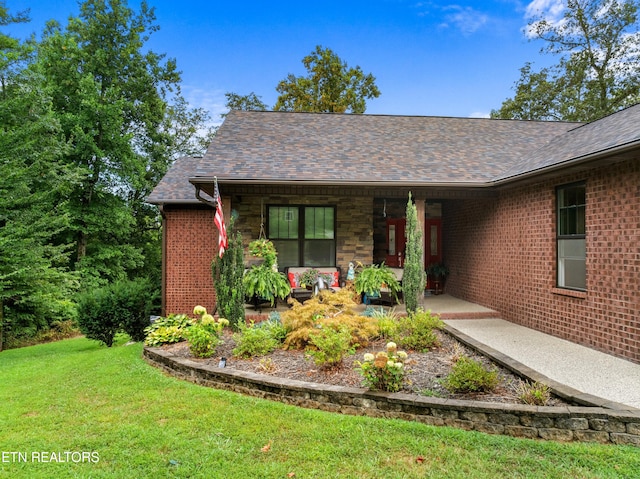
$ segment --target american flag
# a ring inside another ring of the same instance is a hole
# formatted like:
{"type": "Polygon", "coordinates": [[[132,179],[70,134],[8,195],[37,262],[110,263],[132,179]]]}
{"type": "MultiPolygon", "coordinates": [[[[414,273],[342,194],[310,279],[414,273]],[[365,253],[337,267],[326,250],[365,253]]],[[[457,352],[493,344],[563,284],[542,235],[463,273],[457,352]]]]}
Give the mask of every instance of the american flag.
{"type": "Polygon", "coordinates": [[[217,180],[215,183],[214,199],[216,202],[216,210],[214,218],[214,222],[217,227],[219,231],[218,248],[219,257],[221,258],[228,246],[228,241],[224,219],[221,199],[218,187],[217,180]]]}

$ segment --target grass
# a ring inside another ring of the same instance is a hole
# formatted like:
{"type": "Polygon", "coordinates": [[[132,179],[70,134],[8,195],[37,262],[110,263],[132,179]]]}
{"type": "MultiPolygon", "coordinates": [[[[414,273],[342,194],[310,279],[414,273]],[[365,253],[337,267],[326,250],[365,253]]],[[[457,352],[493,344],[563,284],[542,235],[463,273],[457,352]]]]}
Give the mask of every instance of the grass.
{"type": "Polygon", "coordinates": [[[400,421],[347,416],[297,408],[283,404],[205,388],[168,377],[141,360],[141,344],[125,345],[122,340],[111,349],[82,338],[0,352],[0,478],[147,478],[167,477],[212,478],[457,478],[636,478],[640,469],[640,449],[632,447],[576,443],[566,444],[518,439],[400,421]],[[37,453],[93,452],[98,462],[45,462],[31,459],[37,453]],[[18,452],[28,457],[26,461],[19,460],[18,452]]]}

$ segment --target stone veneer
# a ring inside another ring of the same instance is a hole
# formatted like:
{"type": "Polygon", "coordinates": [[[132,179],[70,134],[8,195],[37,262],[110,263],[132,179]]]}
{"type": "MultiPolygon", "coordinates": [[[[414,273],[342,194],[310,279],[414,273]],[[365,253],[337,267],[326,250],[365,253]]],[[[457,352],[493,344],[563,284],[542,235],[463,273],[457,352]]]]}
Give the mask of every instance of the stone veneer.
{"type": "Polygon", "coordinates": [[[176,356],[160,348],[144,348],[144,357],[148,362],[172,375],[204,386],[227,390],[297,406],[345,414],[409,420],[435,426],[447,426],[493,434],[500,434],[522,438],[562,441],[578,441],[608,443],[640,446],[640,412],[581,406],[547,407],[455,400],[427,397],[398,393],[375,392],[360,388],[332,386],[274,377],[228,368],[219,368],[176,356]]]}

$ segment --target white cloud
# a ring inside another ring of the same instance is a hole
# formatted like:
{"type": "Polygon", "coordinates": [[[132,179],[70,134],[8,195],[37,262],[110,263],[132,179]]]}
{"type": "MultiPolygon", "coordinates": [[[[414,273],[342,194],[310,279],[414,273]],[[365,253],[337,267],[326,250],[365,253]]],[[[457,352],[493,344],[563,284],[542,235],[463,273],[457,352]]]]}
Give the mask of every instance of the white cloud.
{"type": "MultiPolygon", "coordinates": [[[[565,0],[534,0],[527,5],[525,12],[525,20],[529,21],[537,19],[538,21],[543,20],[552,26],[559,26],[565,22],[564,15],[566,9],[565,0]]],[[[536,36],[535,33],[537,21],[525,26],[524,31],[527,38],[532,38],[536,36]]]]}
{"type": "Polygon", "coordinates": [[[210,115],[212,125],[218,125],[222,123],[221,114],[228,112],[228,108],[225,107],[226,99],[222,90],[218,89],[209,89],[187,85],[182,85],[182,92],[184,97],[192,108],[201,108],[207,111],[210,115]]]}
{"type": "Polygon", "coordinates": [[[451,24],[456,28],[460,30],[463,34],[467,35],[475,32],[488,23],[489,19],[488,15],[482,13],[470,7],[463,7],[456,5],[451,5],[444,7],[443,11],[450,11],[453,13],[447,13],[445,17],[447,24],[451,24]]]}
{"type": "Polygon", "coordinates": [[[491,19],[488,15],[470,7],[461,6],[457,4],[441,5],[431,2],[419,2],[414,4],[414,8],[418,9],[418,16],[425,17],[432,15],[442,16],[443,20],[437,25],[441,28],[456,28],[465,35],[471,34],[477,31],[488,23],[491,19]]]}
{"type": "Polygon", "coordinates": [[[468,115],[469,118],[490,118],[490,113],[484,112],[473,112],[468,115]]]}

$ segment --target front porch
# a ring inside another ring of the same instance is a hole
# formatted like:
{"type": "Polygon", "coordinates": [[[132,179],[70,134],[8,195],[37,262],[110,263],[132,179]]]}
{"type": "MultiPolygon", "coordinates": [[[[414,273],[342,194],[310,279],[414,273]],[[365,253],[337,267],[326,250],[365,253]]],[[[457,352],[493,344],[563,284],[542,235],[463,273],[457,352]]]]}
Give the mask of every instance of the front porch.
{"type": "MultiPolygon", "coordinates": [[[[440,316],[441,319],[472,319],[499,318],[500,314],[496,311],[486,307],[457,298],[447,294],[425,296],[422,302],[422,308],[440,316]]],[[[283,312],[290,308],[284,301],[279,301],[277,307],[272,308],[267,304],[263,306],[262,310],[255,310],[252,305],[245,305],[245,316],[248,321],[258,321],[266,319],[272,311],[283,312]]],[[[395,311],[396,314],[405,315],[406,313],[404,302],[391,307],[384,305],[371,305],[375,308],[382,308],[386,311],[395,311]]],[[[368,305],[360,304],[355,309],[359,312],[363,312],[368,305]]]]}

